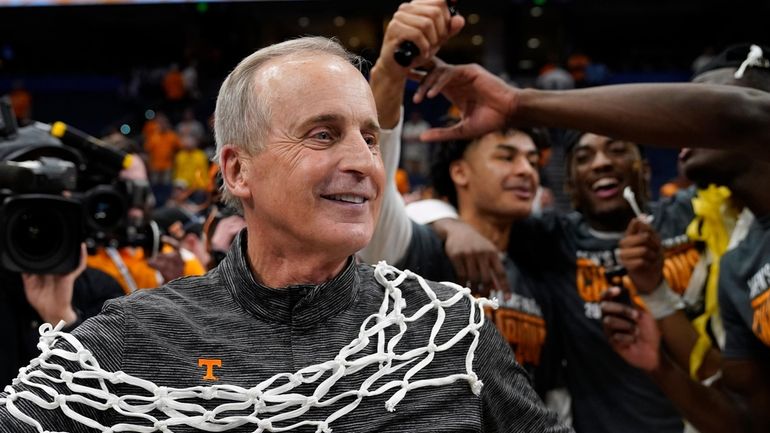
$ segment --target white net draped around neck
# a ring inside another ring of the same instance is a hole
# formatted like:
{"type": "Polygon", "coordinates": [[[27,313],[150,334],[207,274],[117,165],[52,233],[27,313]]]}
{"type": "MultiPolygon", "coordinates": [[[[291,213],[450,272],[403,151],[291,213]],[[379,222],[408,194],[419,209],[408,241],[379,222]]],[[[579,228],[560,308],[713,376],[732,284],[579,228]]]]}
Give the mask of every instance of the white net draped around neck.
{"type": "Polygon", "coordinates": [[[479,395],[483,384],[472,369],[474,353],[479,341],[479,330],[485,321],[484,306],[498,307],[496,301],[473,297],[469,289],[452,283],[442,283],[456,291],[449,299],[440,300],[423,278],[407,270],[401,271],[380,261],[375,267],[374,277],[385,290],[379,310],[362,322],[357,337],[338,352],[334,359],[303,368],[293,373],[280,373],[250,388],[228,385],[200,386],[185,388],[162,387],[120,371],[110,372],[100,368],[98,360],[72,335],[61,331],[63,321],[55,328],[48,324],[41,326],[41,337],[38,346],[42,353],[20,372],[12,385],[5,388],[8,396],[0,401],[12,415],[43,433],[48,432],[39,422],[23,412],[15,403],[21,399],[47,410],[59,410],[72,420],[101,432],[173,432],[174,426],[188,426],[211,432],[220,432],[251,424],[256,433],[289,431],[302,426],[315,426],[317,433],[329,433],[334,421],[354,410],[364,398],[395,391],[385,403],[385,409],[392,412],[407,393],[426,386],[440,386],[463,380],[467,381],[473,393],[479,395]],[[448,350],[469,334],[473,337],[465,357],[465,369],[444,377],[410,380],[420,371],[431,363],[436,353],[448,350]],[[468,324],[441,345],[434,342],[446,318],[446,311],[465,298],[470,301],[468,324]],[[436,314],[430,335],[424,346],[398,352],[398,345],[410,323],[423,319],[434,309],[436,314]],[[403,314],[406,302],[399,287],[407,279],[416,279],[430,301],[410,316],[403,314]],[[70,403],[87,405],[99,411],[113,410],[138,424],[127,422],[106,426],[72,409],[70,403]],[[327,395],[340,378],[374,365],[377,371],[362,381],[358,387],[335,395],[327,395]],[[324,419],[290,422],[314,407],[327,407],[342,399],[353,400],[324,419]],[[126,384],[145,391],[144,395],[115,395],[108,390],[107,383],[126,384]],[[76,363],[81,371],[68,372],[59,364],[51,361],[57,358],[76,363]],[[312,395],[305,396],[291,391],[308,384],[316,385],[312,395]],[[355,357],[369,345],[372,338],[376,338],[376,353],[355,357]],[[196,403],[213,399],[225,402],[209,410],[196,403]],[[73,349],[54,348],[58,340],[65,340],[73,349]],[[390,339],[386,339],[385,330],[394,327],[398,330],[390,339]],[[59,384],[59,389],[66,387],[67,395],[46,384],[59,384]],[[94,387],[83,385],[88,380],[99,385],[94,387]],[[16,390],[22,383],[28,390],[16,390]]]}

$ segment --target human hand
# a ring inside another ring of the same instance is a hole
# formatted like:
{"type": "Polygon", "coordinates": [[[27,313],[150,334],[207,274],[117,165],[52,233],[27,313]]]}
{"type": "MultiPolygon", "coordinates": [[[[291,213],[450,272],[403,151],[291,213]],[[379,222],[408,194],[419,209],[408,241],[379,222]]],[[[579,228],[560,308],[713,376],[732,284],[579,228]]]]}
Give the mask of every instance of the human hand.
{"type": "Polygon", "coordinates": [[[70,324],[77,320],[77,315],[72,306],[72,300],[75,280],[86,268],[86,260],[87,254],[85,244],[81,244],[81,255],[78,267],[69,273],[65,274],[35,274],[21,273],[26,299],[45,322],[56,325],[61,319],[70,324]]]}
{"type": "Polygon", "coordinates": [[[419,103],[425,98],[433,98],[441,93],[462,111],[462,118],[460,122],[450,127],[429,129],[421,134],[421,140],[429,142],[478,137],[490,132],[500,130],[509,125],[509,120],[516,111],[519,90],[508,85],[503,80],[476,64],[462,65],[449,65],[434,58],[436,65],[424,78],[421,85],[414,97],[414,102],[419,103]]]}
{"type": "Polygon", "coordinates": [[[166,282],[182,277],[184,273],[184,260],[182,259],[180,251],[175,247],[172,251],[168,252],[159,253],[154,257],[147,261],[148,265],[154,268],[160,273],[165,283],[166,282]]]}
{"type": "Polygon", "coordinates": [[[619,258],[621,263],[627,271],[629,277],[638,291],[645,294],[651,293],[659,286],[663,277],[663,261],[664,257],[660,238],[656,230],[640,218],[634,218],[629,224],[624,236],[619,243],[619,258]]]}
{"type": "Polygon", "coordinates": [[[411,2],[401,4],[386,28],[380,55],[374,67],[394,76],[406,78],[410,69],[422,66],[429,62],[447,40],[459,32],[464,25],[465,21],[463,17],[459,15],[451,16],[445,0],[415,0],[411,2]],[[420,49],[420,55],[407,67],[403,67],[395,61],[394,54],[401,44],[406,41],[411,41],[420,49]]]}
{"type": "Polygon", "coordinates": [[[246,225],[244,218],[238,215],[232,215],[220,220],[216,225],[210,241],[210,251],[220,251],[224,252],[228,251],[235,237],[246,225]]]}
{"type": "Polygon", "coordinates": [[[455,271],[458,282],[468,285],[474,292],[483,296],[488,296],[491,289],[505,292],[509,291],[507,276],[500,257],[500,253],[495,245],[469,225],[461,221],[444,219],[436,222],[435,224],[444,224],[443,230],[446,234],[445,251],[451,262],[455,271]]]}
{"type": "Polygon", "coordinates": [[[649,312],[626,304],[613,301],[622,293],[619,287],[611,287],[602,296],[602,300],[600,305],[602,313],[602,325],[611,347],[629,364],[646,372],[650,372],[658,368],[660,364],[660,343],[661,335],[654,318],[649,312]]]}

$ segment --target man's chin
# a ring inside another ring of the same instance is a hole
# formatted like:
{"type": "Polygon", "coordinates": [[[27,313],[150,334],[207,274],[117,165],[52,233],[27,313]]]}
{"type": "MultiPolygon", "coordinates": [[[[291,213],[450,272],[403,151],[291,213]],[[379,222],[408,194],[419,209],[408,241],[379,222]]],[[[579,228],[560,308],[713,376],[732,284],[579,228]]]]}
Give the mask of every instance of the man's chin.
{"type": "Polygon", "coordinates": [[[611,202],[595,202],[591,204],[591,213],[593,216],[605,218],[616,217],[624,217],[632,211],[628,203],[624,200],[620,201],[616,200],[612,200],[611,202]]]}

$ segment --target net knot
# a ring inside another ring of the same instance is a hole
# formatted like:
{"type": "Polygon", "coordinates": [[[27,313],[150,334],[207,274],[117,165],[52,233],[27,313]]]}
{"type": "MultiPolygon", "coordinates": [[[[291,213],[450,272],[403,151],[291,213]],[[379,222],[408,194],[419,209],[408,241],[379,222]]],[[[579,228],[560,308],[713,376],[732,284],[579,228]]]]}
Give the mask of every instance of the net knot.
{"type": "Polygon", "coordinates": [[[91,352],[86,349],[82,349],[77,352],[78,359],[81,364],[86,363],[91,363],[93,360],[93,356],[91,352]]]}
{"type": "Polygon", "coordinates": [[[64,371],[60,373],[60,375],[61,379],[67,383],[71,383],[74,377],[74,374],[70,372],[66,371],[64,371]]]}
{"type": "Polygon", "coordinates": [[[201,395],[201,399],[202,398],[205,400],[210,400],[214,398],[214,390],[211,388],[206,388],[202,391],[201,395]]]}

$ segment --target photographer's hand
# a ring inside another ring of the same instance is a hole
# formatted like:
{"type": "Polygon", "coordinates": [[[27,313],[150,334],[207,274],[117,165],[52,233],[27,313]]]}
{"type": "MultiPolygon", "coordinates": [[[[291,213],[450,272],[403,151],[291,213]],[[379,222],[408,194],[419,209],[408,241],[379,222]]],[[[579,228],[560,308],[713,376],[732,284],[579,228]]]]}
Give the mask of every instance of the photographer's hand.
{"type": "Polygon", "coordinates": [[[22,273],[22,279],[27,300],[45,322],[55,325],[61,320],[71,324],[77,321],[77,315],[72,306],[72,300],[75,280],[86,268],[86,246],[82,243],[80,262],[77,268],[68,274],[34,274],[22,273]]]}
{"type": "Polygon", "coordinates": [[[172,251],[159,253],[154,257],[147,261],[149,265],[159,271],[163,279],[163,283],[168,282],[181,277],[184,275],[184,261],[179,250],[175,247],[172,251]]]}
{"type": "Polygon", "coordinates": [[[218,224],[217,224],[211,237],[210,248],[211,251],[218,251],[227,252],[236,236],[246,225],[243,217],[236,215],[232,215],[222,219],[218,224]]]}

